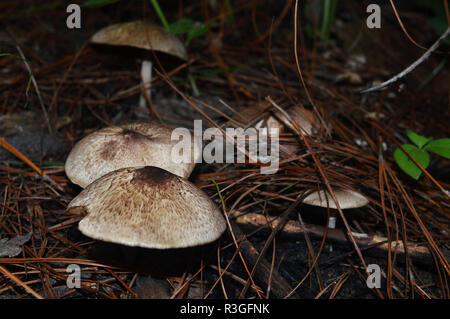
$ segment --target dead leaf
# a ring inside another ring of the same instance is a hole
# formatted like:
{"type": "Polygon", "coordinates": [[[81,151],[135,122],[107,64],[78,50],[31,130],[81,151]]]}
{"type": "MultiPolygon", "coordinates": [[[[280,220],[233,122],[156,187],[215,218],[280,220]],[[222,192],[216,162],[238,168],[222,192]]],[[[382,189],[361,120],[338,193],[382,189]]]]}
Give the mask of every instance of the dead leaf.
{"type": "Polygon", "coordinates": [[[25,235],[19,235],[15,237],[10,239],[4,238],[0,239],[0,257],[14,257],[18,255],[22,252],[22,250],[21,246],[28,241],[31,237],[32,233],[31,232],[25,235]]]}

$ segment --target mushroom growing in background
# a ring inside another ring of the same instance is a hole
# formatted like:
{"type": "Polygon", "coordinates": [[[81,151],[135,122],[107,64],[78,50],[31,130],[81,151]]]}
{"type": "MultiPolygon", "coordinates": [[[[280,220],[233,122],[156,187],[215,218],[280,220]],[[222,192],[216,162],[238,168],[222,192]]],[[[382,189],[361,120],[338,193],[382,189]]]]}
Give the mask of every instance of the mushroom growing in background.
{"type": "Polygon", "coordinates": [[[188,181],[161,168],[147,166],[139,168],[125,168],[109,173],[93,182],[69,203],[68,210],[72,213],[78,213],[83,212],[88,214],[79,222],[79,230],[85,235],[95,239],[130,246],[162,249],[191,247],[209,243],[219,238],[226,228],[226,222],[219,209],[204,192],[188,181]]]}
{"type": "MultiPolygon", "coordinates": [[[[300,107],[293,106],[286,109],[286,113],[294,120],[295,120],[305,134],[309,135],[313,134],[314,125],[318,124],[316,118],[311,111],[300,107]]],[[[232,117],[234,121],[240,122],[256,119],[260,115],[264,114],[266,110],[271,109],[272,105],[266,101],[259,101],[241,110],[232,117]]],[[[254,126],[257,128],[263,127],[272,128],[278,128],[281,132],[284,128],[284,126],[294,129],[292,125],[286,117],[278,110],[274,110],[274,115],[270,115],[265,119],[259,120],[254,126]]],[[[228,123],[232,126],[232,121],[228,123]]],[[[241,123],[245,125],[249,123],[241,123]]]]}
{"type": "MultiPolygon", "coordinates": [[[[328,228],[335,229],[336,225],[337,207],[335,202],[332,197],[330,193],[320,190],[321,191],[316,191],[308,195],[303,201],[304,204],[306,204],[323,208],[330,208],[330,216],[328,222],[328,228]]],[[[338,204],[341,210],[352,209],[361,207],[366,206],[369,202],[366,197],[354,191],[346,189],[338,189],[334,191],[338,204]]]]}
{"type": "Polygon", "coordinates": [[[194,147],[194,141],[192,145],[192,157],[190,161],[185,163],[175,163],[172,158],[172,149],[178,142],[171,140],[172,129],[154,122],[148,123],[133,123],[120,126],[112,126],[101,129],[88,135],[79,141],[72,149],[65,163],[66,174],[72,182],[84,188],[98,178],[112,171],[125,167],[156,166],[164,169],[184,178],[188,178],[195,166],[196,161],[201,155],[201,147],[194,147]]]}
{"type": "MultiPolygon", "coordinates": [[[[177,36],[162,27],[149,22],[139,20],[135,21],[111,25],[100,30],[91,37],[90,42],[97,45],[128,47],[145,51],[147,52],[141,66],[142,92],[150,98],[151,90],[152,71],[153,65],[151,58],[152,53],[162,53],[176,58],[183,61],[187,61],[187,53],[184,45],[177,36]]],[[[139,109],[145,110],[146,101],[144,96],[140,94],[139,109]]]]}
{"type": "MultiPolygon", "coordinates": [[[[314,127],[317,123],[316,117],[314,116],[312,112],[308,110],[301,107],[297,107],[293,106],[295,107],[288,108],[286,112],[299,126],[304,134],[308,135],[312,135],[314,127]]],[[[290,129],[295,130],[295,129],[291,122],[278,110],[274,115],[281,120],[283,124],[290,128],[290,129]]],[[[269,126],[271,122],[279,123],[277,119],[270,117],[267,121],[269,126]]],[[[271,125],[276,125],[275,123],[271,125]]]]}
{"type": "MultiPolygon", "coordinates": [[[[273,110],[273,114],[268,114],[267,110],[271,109],[272,105],[268,102],[264,100],[252,104],[236,113],[228,123],[224,126],[237,126],[246,127],[250,123],[255,122],[254,127],[258,129],[263,128],[267,128],[267,133],[273,128],[277,128],[280,133],[284,131],[286,127],[295,130],[289,120],[278,110],[273,110]]],[[[301,107],[294,106],[286,108],[286,112],[299,126],[305,135],[312,135],[314,132],[314,128],[318,122],[316,116],[310,111],[301,107]]],[[[289,155],[293,153],[299,149],[298,145],[290,144],[280,144],[280,150],[289,155]]]]}

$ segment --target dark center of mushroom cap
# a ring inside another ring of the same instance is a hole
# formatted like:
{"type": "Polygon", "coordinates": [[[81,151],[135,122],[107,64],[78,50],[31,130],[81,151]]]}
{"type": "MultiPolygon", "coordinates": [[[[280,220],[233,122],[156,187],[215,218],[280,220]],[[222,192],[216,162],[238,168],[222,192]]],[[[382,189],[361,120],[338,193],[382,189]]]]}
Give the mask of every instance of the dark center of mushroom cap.
{"type": "Polygon", "coordinates": [[[142,139],[147,139],[151,140],[152,138],[152,137],[141,133],[130,129],[125,128],[119,134],[123,135],[126,138],[137,140],[142,139]]]}
{"type": "Polygon", "coordinates": [[[113,160],[117,155],[120,148],[123,148],[124,144],[128,149],[132,150],[134,146],[142,145],[145,141],[149,141],[155,140],[155,138],[138,132],[130,129],[124,129],[116,134],[121,140],[114,139],[109,141],[105,143],[99,154],[100,158],[105,159],[103,160],[109,161],[113,160]]]}
{"type": "Polygon", "coordinates": [[[131,182],[142,185],[151,186],[163,186],[169,184],[169,183],[178,181],[178,177],[175,175],[163,169],[157,167],[151,166],[147,166],[135,170],[131,182]]]}

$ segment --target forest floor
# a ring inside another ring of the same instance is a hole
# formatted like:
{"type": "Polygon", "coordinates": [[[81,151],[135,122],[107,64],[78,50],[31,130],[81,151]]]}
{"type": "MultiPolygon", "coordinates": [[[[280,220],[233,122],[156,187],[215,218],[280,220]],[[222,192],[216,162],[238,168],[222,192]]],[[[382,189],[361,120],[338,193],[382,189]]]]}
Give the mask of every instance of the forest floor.
{"type": "Polygon", "coordinates": [[[232,1],[232,14],[221,1],[215,9],[204,0],[181,6],[182,1],[166,1],[162,7],[169,21],[185,17],[210,25],[209,31],[188,43],[189,61],[154,74],[152,85],[152,107],[167,126],[192,128],[194,119],[203,119],[203,129],[211,126],[224,127],[231,123],[245,127],[277,113],[266,97],[282,108],[299,107],[315,112],[319,117],[312,135],[301,137],[286,126],[280,136],[280,144],[295,152],[280,151],[280,166],[276,174],[261,174],[259,166],[251,163],[236,164],[198,163],[189,180],[204,191],[222,208],[215,183],[220,187],[225,212],[229,217],[231,225],[219,241],[202,247],[170,250],[134,249],[135,258],[130,261],[126,248],[88,238],[77,230],[79,218],[66,212],[67,205],[82,189],[69,181],[64,171],[64,162],[74,144],[88,134],[103,127],[138,120],[135,112],[140,94],[140,62],[98,50],[87,42],[93,33],[106,25],[143,18],[160,22],[148,2],[124,1],[100,8],[82,8],[82,29],[67,29],[64,1],[2,1],[0,13],[0,53],[14,54],[0,57],[0,135],[6,142],[0,150],[0,240],[32,234],[19,245],[19,252],[11,253],[17,246],[0,243],[0,298],[204,298],[422,298],[440,299],[449,297],[450,167],[448,159],[433,155],[426,173],[416,180],[406,174],[396,165],[393,155],[399,144],[408,143],[407,128],[426,137],[445,138],[450,136],[450,85],[446,44],[405,78],[384,90],[364,94],[360,92],[393,76],[415,61],[439,36],[432,28],[432,13],[402,3],[397,9],[408,35],[404,32],[389,3],[383,1],[381,29],[369,29],[366,25],[366,5],[355,1],[340,1],[332,33],[327,41],[307,35],[314,21],[300,9],[295,40],[294,1],[285,1],[281,7],[278,1],[232,1]],[[319,210],[297,202],[306,191],[324,189],[328,186],[356,190],[369,200],[369,205],[345,213],[345,223],[339,215],[335,229],[327,229],[327,210],[319,210]],[[81,289],[67,287],[67,268],[71,263],[81,266],[81,289]],[[368,288],[366,268],[369,264],[381,268],[380,289],[368,288]],[[20,56],[25,57],[35,80],[27,90],[30,74],[20,56]],[[12,145],[25,156],[20,159],[4,145],[12,145]],[[27,164],[24,157],[34,163],[34,168],[27,164]],[[202,109],[211,121],[199,114],[202,109]],[[261,112],[260,103],[269,106],[261,112]],[[408,36],[423,47],[415,45],[408,36]]]}

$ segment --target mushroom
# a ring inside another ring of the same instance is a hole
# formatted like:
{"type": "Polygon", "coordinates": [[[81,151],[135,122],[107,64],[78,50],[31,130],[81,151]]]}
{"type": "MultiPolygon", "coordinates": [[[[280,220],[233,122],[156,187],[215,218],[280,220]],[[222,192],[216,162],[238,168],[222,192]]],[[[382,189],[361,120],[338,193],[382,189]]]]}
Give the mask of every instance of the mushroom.
{"type": "Polygon", "coordinates": [[[86,136],[75,145],[68,156],[65,165],[65,173],[72,182],[84,188],[98,178],[112,171],[126,167],[132,167],[152,165],[162,168],[187,179],[193,170],[198,159],[201,155],[201,147],[195,147],[193,142],[190,160],[178,164],[172,157],[172,149],[178,141],[171,141],[172,129],[155,122],[148,123],[133,123],[120,126],[112,126],[101,129],[86,136]]]}
{"type": "MultiPolygon", "coordinates": [[[[187,61],[187,54],[184,45],[177,36],[162,27],[146,21],[139,20],[135,21],[115,24],[104,28],[93,35],[90,40],[91,43],[99,45],[127,47],[142,50],[147,53],[141,65],[142,90],[150,98],[151,90],[152,69],[153,65],[148,53],[162,53],[174,57],[183,61],[187,61]]],[[[145,111],[146,99],[141,93],[139,103],[139,108],[145,111]]]]}
{"type": "MultiPolygon", "coordinates": [[[[309,135],[313,134],[313,128],[316,122],[316,119],[312,112],[306,109],[299,107],[288,107],[286,112],[292,119],[296,121],[305,134],[309,135]]],[[[268,101],[259,101],[245,108],[231,118],[235,121],[242,122],[242,120],[253,120],[264,114],[264,112],[273,107],[268,101]]],[[[259,121],[255,124],[255,128],[266,127],[270,130],[270,128],[278,128],[281,132],[284,128],[284,126],[294,129],[289,120],[279,110],[275,110],[274,115],[270,115],[265,119],[259,121]]],[[[231,121],[228,124],[233,125],[231,121]]],[[[247,124],[246,122],[241,124],[247,124]]]]}
{"type": "MultiPolygon", "coordinates": [[[[287,113],[299,126],[304,134],[309,135],[313,135],[313,129],[315,122],[316,124],[316,119],[312,112],[308,110],[301,107],[292,107],[287,109],[287,113]]],[[[291,122],[278,110],[275,114],[276,118],[277,117],[281,120],[283,124],[290,128],[290,129],[295,130],[295,129],[291,122]]],[[[270,117],[267,121],[269,125],[280,125],[278,121],[274,117],[270,117]]]]}
{"type": "MultiPolygon", "coordinates": [[[[227,125],[235,127],[237,124],[245,126],[249,123],[242,121],[248,121],[252,122],[257,121],[254,125],[255,128],[267,128],[268,134],[272,128],[277,128],[281,133],[287,125],[290,129],[296,130],[295,129],[283,113],[278,110],[274,110],[273,114],[266,115],[263,119],[257,120],[264,115],[266,111],[272,108],[272,105],[266,101],[258,101],[241,110],[232,117],[232,121],[227,122],[227,125]]],[[[312,135],[314,132],[314,126],[317,123],[316,118],[311,111],[296,106],[287,108],[286,113],[293,119],[294,119],[306,135],[312,135]]],[[[298,145],[288,144],[280,145],[280,150],[289,155],[298,150],[298,145]]]]}
{"type": "MultiPolygon", "coordinates": [[[[319,190],[321,191],[316,191],[308,195],[303,201],[304,204],[330,209],[330,216],[328,222],[328,228],[335,229],[336,225],[337,207],[335,202],[328,191],[319,190]]],[[[364,196],[354,191],[346,189],[336,189],[334,193],[340,208],[343,210],[357,208],[365,206],[370,202],[364,196]]],[[[330,251],[332,248],[330,245],[330,251]]]]}
{"type": "Polygon", "coordinates": [[[88,214],[79,223],[79,230],[86,236],[100,240],[128,246],[160,249],[183,248],[203,245],[214,241],[219,238],[226,228],[226,222],[217,206],[204,192],[188,181],[163,169],[151,166],[136,168],[124,168],[109,173],[94,181],[69,203],[68,208],[69,213],[79,214],[83,212],[88,214]]]}

